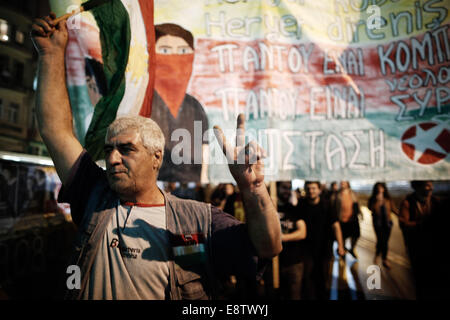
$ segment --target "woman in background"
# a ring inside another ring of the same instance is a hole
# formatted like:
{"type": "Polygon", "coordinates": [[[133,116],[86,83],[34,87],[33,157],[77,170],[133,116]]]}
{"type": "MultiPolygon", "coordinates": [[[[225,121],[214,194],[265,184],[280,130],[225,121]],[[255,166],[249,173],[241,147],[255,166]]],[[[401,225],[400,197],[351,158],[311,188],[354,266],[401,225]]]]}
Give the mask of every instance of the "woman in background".
{"type": "Polygon", "coordinates": [[[390,268],[390,264],[387,258],[388,248],[388,243],[393,223],[392,224],[391,214],[392,210],[395,210],[394,206],[385,183],[377,182],[374,186],[371,196],[368,201],[368,209],[372,212],[373,224],[377,239],[375,261],[381,253],[383,266],[388,269],[390,268]]]}

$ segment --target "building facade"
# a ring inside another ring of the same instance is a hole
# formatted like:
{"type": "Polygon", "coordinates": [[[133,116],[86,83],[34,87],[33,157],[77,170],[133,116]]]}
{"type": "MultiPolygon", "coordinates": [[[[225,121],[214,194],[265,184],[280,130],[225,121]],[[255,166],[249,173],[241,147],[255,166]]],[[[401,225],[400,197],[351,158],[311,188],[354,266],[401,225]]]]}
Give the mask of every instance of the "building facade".
{"type": "Polygon", "coordinates": [[[30,38],[30,31],[33,18],[48,14],[49,10],[48,0],[21,0],[7,1],[1,0],[0,5],[0,151],[7,151],[40,155],[49,155],[38,133],[34,114],[35,96],[35,82],[37,66],[37,56],[30,38]]]}

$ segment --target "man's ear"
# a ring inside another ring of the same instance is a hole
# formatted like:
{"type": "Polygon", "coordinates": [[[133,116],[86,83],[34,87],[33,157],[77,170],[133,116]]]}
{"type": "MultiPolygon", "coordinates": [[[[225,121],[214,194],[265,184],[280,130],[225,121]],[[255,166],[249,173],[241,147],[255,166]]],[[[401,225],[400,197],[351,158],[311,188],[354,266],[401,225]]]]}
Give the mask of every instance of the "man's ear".
{"type": "Polygon", "coordinates": [[[157,170],[161,167],[162,159],[162,152],[159,150],[154,153],[155,162],[154,160],[154,162],[153,169],[157,170]]]}

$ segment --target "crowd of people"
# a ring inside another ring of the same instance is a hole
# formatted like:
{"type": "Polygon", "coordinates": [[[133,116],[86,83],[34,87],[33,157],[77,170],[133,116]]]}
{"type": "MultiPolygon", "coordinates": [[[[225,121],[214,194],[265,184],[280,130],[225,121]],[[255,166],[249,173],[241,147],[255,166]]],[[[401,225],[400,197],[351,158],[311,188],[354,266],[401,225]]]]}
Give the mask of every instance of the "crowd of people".
{"type": "MultiPolygon", "coordinates": [[[[356,245],[361,235],[360,222],[363,218],[360,206],[366,206],[371,213],[373,230],[376,236],[375,253],[373,263],[381,266],[388,271],[393,267],[388,257],[388,246],[393,224],[392,214],[397,215],[407,254],[410,261],[417,299],[437,298],[446,296],[436,276],[444,273],[431,270],[437,266],[429,263],[431,258],[438,255],[444,243],[443,234],[439,232],[445,224],[445,203],[432,194],[433,186],[432,181],[411,181],[413,192],[404,198],[398,207],[392,198],[385,182],[376,182],[367,202],[360,199],[352,189],[348,181],[332,182],[329,187],[318,181],[306,181],[302,189],[293,190],[292,181],[280,181],[276,183],[277,207],[282,233],[283,251],[278,255],[279,290],[274,289],[272,264],[267,265],[262,280],[264,289],[256,293],[270,299],[293,300],[327,300],[330,296],[331,267],[335,256],[344,258],[347,253],[357,260],[356,245]],[[336,240],[337,250],[333,253],[333,245],[336,240]]],[[[245,214],[238,190],[232,183],[203,188],[199,184],[191,192],[191,199],[206,201],[245,222],[245,214]]],[[[176,189],[173,184],[169,184],[165,191],[180,195],[186,186],[181,185],[176,189]]],[[[230,283],[236,283],[236,279],[232,278],[230,283]]]]}

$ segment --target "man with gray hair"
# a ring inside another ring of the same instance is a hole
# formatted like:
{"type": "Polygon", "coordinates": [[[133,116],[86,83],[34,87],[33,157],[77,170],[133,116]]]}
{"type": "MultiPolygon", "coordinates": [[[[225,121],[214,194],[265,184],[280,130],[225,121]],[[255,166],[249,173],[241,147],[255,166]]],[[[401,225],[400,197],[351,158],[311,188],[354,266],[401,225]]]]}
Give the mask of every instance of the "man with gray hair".
{"type": "Polygon", "coordinates": [[[161,130],[152,120],[138,117],[119,118],[112,123],[107,133],[104,147],[106,172],[96,165],[75,137],[72,127],[72,119],[65,79],[64,57],[67,40],[67,30],[64,21],[54,25],[55,15],[41,19],[36,19],[32,27],[33,41],[39,53],[39,68],[36,110],[40,133],[47,147],[63,185],[59,199],[70,203],[73,221],[79,226],[71,264],[79,266],[81,273],[80,286],[66,291],[66,298],[83,299],[213,299],[218,297],[217,283],[219,278],[232,274],[251,279],[256,273],[255,258],[271,258],[281,251],[280,226],[276,211],[265,187],[262,162],[263,150],[254,144],[244,146],[244,116],[239,116],[237,125],[239,130],[236,149],[228,145],[220,128],[216,128],[216,136],[229,162],[229,168],[239,187],[247,214],[247,224],[241,223],[229,215],[205,203],[179,199],[160,190],[156,183],[163,157],[164,139],[161,130]],[[245,158],[247,162],[238,164],[235,160],[245,158]],[[257,163],[250,163],[249,159],[255,157],[257,163]]]}

